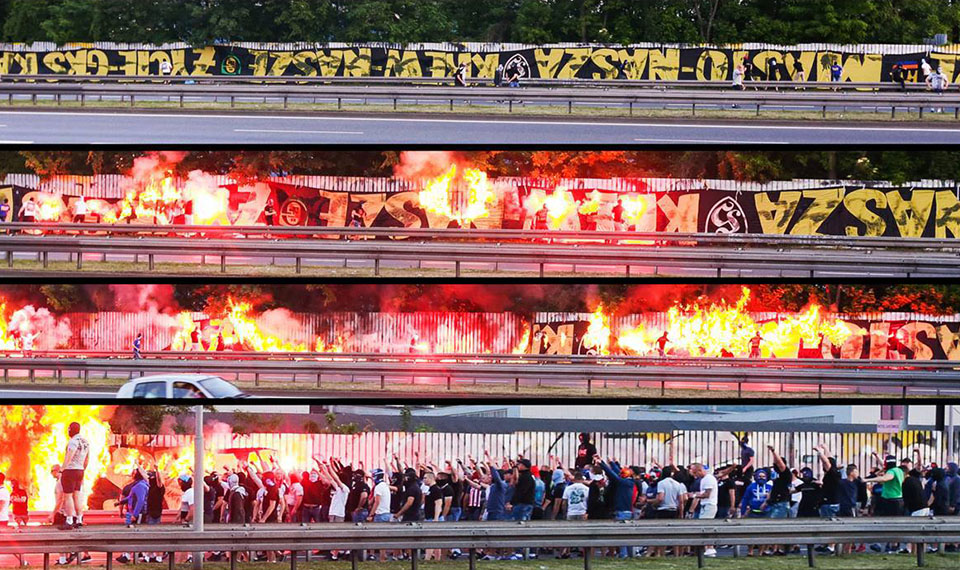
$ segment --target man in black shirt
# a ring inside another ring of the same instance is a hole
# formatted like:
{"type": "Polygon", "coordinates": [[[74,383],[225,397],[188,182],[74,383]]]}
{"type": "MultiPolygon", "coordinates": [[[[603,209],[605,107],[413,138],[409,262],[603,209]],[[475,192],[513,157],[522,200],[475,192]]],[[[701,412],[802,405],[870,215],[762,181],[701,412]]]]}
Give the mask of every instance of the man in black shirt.
{"type": "Polygon", "coordinates": [[[824,518],[833,518],[839,516],[840,506],[840,482],[842,477],[835,457],[830,456],[825,446],[821,445],[814,448],[817,453],[823,469],[822,484],[822,497],[820,502],[819,515],[824,518]]]}
{"type": "Polygon", "coordinates": [[[592,465],[594,456],[597,454],[597,450],[595,446],[590,440],[590,435],[585,432],[579,434],[580,445],[578,446],[577,455],[575,463],[575,469],[582,470],[588,466],[592,465]]]}
{"type": "Polygon", "coordinates": [[[359,469],[352,472],[352,476],[350,484],[350,488],[345,507],[345,512],[352,522],[363,522],[368,517],[367,501],[370,492],[370,488],[365,479],[365,475],[364,471],[359,469]]]}
{"type": "Polygon", "coordinates": [[[523,521],[530,520],[534,506],[536,485],[532,474],[530,470],[531,462],[529,459],[521,458],[517,463],[516,472],[516,487],[512,498],[510,502],[513,506],[512,512],[514,520],[523,521]]]}
{"type": "Polygon", "coordinates": [[[797,513],[797,518],[812,518],[818,516],[822,494],[822,488],[820,483],[814,480],[813,470],[809,467],[803,467],[800,472],[801,483],[795,489],[801,493],[801,498],[797,513]]]}
{"type": "MultiPolygon", "coordinates": [[[[788,518],[788,514],[790,509],[790,501],[792,492],[791,485],[793,478],[792,472],[783,459],[776,451],[773,446],[768,445],[767,448],[773,456],[774,461],[773,468],[777,476],[772,482],[772,488],[767,503],[769,507],[768,514],[768,518],[788,518]]],[[[778,546],[776,552],[784,554],[790,549],[786,546],[778,546]]]]}
{"type": "Polygon", "coordinates": [[[399,508],[396,514],[396,518],[403,522],[414,522],[419,520],[421,503],[422,503],[422,494],[415,470],[409,467],[404,473],[403,482],[403,489],[400,498],[399,508]]]}
{"type": "Polygon", "coordinates": [[[912,516],[923,516],[927,514],[927,508],[923,496],[923,487],[922,474],[917,470],[912,468],[912,463],[908,458],[901,462],[902,467],[905,463],[908,469],[904,469],[905,476],[901,486],[904,503],[904,514],[912,516]]]}

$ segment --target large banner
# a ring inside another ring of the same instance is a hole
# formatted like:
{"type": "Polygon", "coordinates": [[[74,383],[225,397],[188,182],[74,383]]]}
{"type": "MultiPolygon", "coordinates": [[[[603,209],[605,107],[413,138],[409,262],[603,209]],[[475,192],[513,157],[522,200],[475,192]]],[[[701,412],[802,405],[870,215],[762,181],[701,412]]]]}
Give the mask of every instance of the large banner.
{"type": "Polygon", "coordinates": [[[196,76],[216,75],[356,77],[449,77],[460,64],[467,64],[470,77],[493,78],[499,65],[523,78],[597,79],[700,80],[730,81],[734,66],[746,60],[753,64],[755,79],[794,79],[797,62],[803,68],[807,81],[829,81],[831,65],[838,60],[843,67],[843,80],[862,82],[889,81],[893,63],[901,63],[908,72],[908,81],[923,81],[917,72],[923,57],[935,68],[940,65],[952,81],[956,81],[958,54],[921,52],[906,54],[857,53],[840,51],[819,51],[693,47],[531,47],[523,49],[496,51],[455,51],[358,46],[345,48],[287,49],[256,49],[232,44],[180,49],[102,49],[91,47],[45,51],[0,51],[0,74],[146,75],[159,74],[161,62],[170,62],[173,75],[196,76]]]}
{"type": "MultiPolygon", "coordinates": [[[[960,237],[960,199],[957,189],[908,187],[882,188],[839,186],[758,192],[709,189],[651,192],[640,187],[631,191],[615,191],[585,187],[575,189],[527,185],[517,179],[491,179],[495,197],[485,214],[465,222],[422,206],[419,191],[361,192],[297,186],[266,181],[245,186],[229,185],[216,190],[221,194],[192,206],[180,203],[149,208],[125,208],[121,199],[87,197],[85,223],[184,223],[186,213],[193,211],[193,223],[212,225],[252,225],[265,223],[264,208],[272,199],[278,213],[276,225],[346,227],[353,212],[360,212],[364,227],[438,228],[465,226],[490,229],[625,231],[675,233],[718,233],[953,238],[960,237]]],[[[16,218],[24,201],[32,200],[40,204],[40,219],[47,221],[70,221],[74,215],[77,198],[16,186],[0,190],[0,195],[12,202],[11,215],[16,218]]]]}
{"type": "MultiPolygon", "coordinates": [[[[834,345],[827,339],[814,339],[805,343],[799,342],[786,345],[782,351],[772,356],[783,358],[930,360],[960,360],[960,323],[925,319],[906,321],[849,319],[840,318],[850,333],[843,342],[834,345]]],[[[590,322],[585,318],[534,321],[531,352],[535,354],[583,355],[598,354],[593,340],[587,333],[590,322]]],[[[675,348],[679,344],[675,338],[665,344],[666,356],[696,356],[675,348]]],[[[616,348],[618,337],[629,329],[617,330],[614,326],[610,336],[612,352],[627,352],[616,348]]],[[[665,331],[652,324],[649,328],[648,338],[656,338],[665,331]]],[[[734,353],[732,357],[747,357],[748,353],[734,353]]],[[[652,350],[648,354],[658,354],[652,350]]]]}

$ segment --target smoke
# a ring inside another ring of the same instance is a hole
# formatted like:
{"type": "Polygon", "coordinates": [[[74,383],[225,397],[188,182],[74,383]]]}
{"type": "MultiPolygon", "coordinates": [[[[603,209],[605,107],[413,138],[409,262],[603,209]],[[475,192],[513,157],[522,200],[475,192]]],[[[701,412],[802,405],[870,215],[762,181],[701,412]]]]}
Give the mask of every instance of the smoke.
{"type": "Polygon", "coordinates": [[[164,336],[173,330],[179,329],[180,324],[176,316],[181,310],[174,296],[174,289],[172,285],[166,284],[145,284],[143,285],[110,285],[109,289],[113,293],[115,310],[128,313],[145,313],[149,316],[150,328],[146,331],[135,328],[135,323],[127,320],[118,321],[118,329],[113,332],[117,337],[132,340],[138,333],[143,332],[146,337],[146,343],[145,350],[153,350],[163,348],[158,346],[150,346],[150,339],[160,336],[164,336]]]}
{"type": "Polygon", "coordinates": [[[45,308],[36,309],[33,305],[28,305],[12,313],[7,327],[12,331],[17,330],[21,337],[28,336],[35,336],[33,347],[37,350],[52,350],[66,345],[72,335],[69,318],[57,319],[45,308]]]}
{"type": "Polygon", "coordinates": [[[159,152],[153,152],[135,159],[132,167],[129,173],[135,184],[144,184],[154,179],[158,173],[163,173],[168,170],[172,169],[186,158],[188,152],[178,151],[161,151],[159,152]]]}
{"type": "Polygon", "coordinates": [[[399,178],[413,179],[437,177],[447,171],[451,164],[458,163],[463,159],[457,153],[449,151],[405,151],[400,153],[400,163],[394,167],[394,175],[399,178]]]}
{"type": "Polygon", "coordinates": [[[294,317],[292,312],[284,307],[263,312],[257,319],[257,323],[260,327],[261,331],[269,335],[277,337],[285,341],[294,341],[298,340],[289,338],[291,331],[298,331],[305,327],[298,318],[294,317]]]}

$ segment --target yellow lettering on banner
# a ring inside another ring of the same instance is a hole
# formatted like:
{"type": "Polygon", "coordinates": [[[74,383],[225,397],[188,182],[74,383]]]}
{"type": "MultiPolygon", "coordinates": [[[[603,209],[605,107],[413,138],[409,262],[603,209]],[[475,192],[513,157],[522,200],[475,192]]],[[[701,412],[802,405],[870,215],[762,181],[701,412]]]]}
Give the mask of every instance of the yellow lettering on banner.
{"type": "Polygon", "coordinates": [[[535,349],[540,348],[542,354],[548,355],[563,354],[572,355],[574,335],[574,324],[568,324],[558,325],[556,332],[550,325],[545,325],[535,324],[533,328],[533,334],[535,338],[540,337],[540,345],[534,345],[535,349]]]}
{"type": "Polygon", "coordinates": [[[779,200],[771,201],[769,192],[760,192],[755,195],[755,205],[763,234],[784,234],[793,217],[801,198],[801,191],[780,191],[779,200]]]}
{"type": "Polygon", "coordinates": [[[293,61],[293,53],[288,51],[272,52],[272,62],[269,73],[270,76],[282,76],[293,61]]]}
{"type": "Polygon", "coordinates": [[[762,71],[765,77],[767,76],[768,68],[768,60],[772,58],[779,63],[783,63],[785,59],[784,53],[780,51],[768,50],[763,50],[754,53],[751,61],[756,68],[762,71]]]}
{"type": "Polygon", "coordinates": [[[322,198],[328,200],[328,206],[326,211],[321,211],[317,213],[318,218],[328,226],[337,227],[346,227],[347,221],[348,204],[352,195],[346,192],[335,192],[319,190],[318,195],[322,198]]]}
{"type": "Polygon", "coordinates": [[[642,233],[652,233],[657,231],[657,217],[656,196],[652,194],[641,194],[637,195],[629,194],[619,195],[616,198],[625,197],[642,201],[643,207],[640,216],[634,221],[621,216],[623,223],[634,231],[642,233]]]}
{"type": "MultiPolygon", "coordinates": [[[[817,52],[816,56],[816,60],[814,68],[816,75],[816,81],[829,82],[831,78],[831,73],[830,69],[834,61],[841,61],[841,54],[831,51],[827,51],[825,52],[817,52]]],[[[846,72],[841,77],[842,80],[846,72]]]]}
{"type": "Polygon", "coordinates": [[[937,336],[939,343],[945,354],[947,360],[960,360],[960,330],[956,332],[951,331],[947,324],[942,324],[937,330],[937,336]]]}
{"type": "Polygon", "coordinates": [[[591,48],[570,48],[564,50],[569,56],[566,60],[563,66],[558,73],[557,78],[564,79],[571,79],[575,78],[577,74],[586,62],[591,52],[591,48]]]}
{"type": "Polygon", "coordinates": [[[137,52],[133,50],[123,50],[116,53],[120,56],[121,62],[117,65],[111,66],[111,71],[118,71],[127,76],[136,75],[137,59],[137,52]]]}
{"type": "Polygon", "coordinates": [[[37,52],[28,52],[24,53],[15,53],[13,57],[13,64],[19,66],[18,74],[33,75],[38,74],[39,70],[38,65],[39,61],[37,52]]]}
{"type": "Polygon", "coordinates": [[[268,71],[268,67],[270,60],[270,52],[263,50],[254,50],[252,49],[248,51],[253,57],[253,62],[249,65],[253,76],[266,76],[268,71]]]}
{"type": "Polygon", "coordinates": [[[666,193],[656,202],[668,221],[663,232],[696,233],[698,228],[698,218],[699,194],[692,193],[679,196],[676,204],[666,193]]]}
{"type": "Polygon", "coordinates": [[[430,77],[446,77],[451,76],[455,67],[453,55],[451,52],[426,51],[425,54],[431,62],[430,71],[430,77]]]}
{"type": "MultiPolygon", "coordinates": [[[[370,227],[383,209],[386,199],[386,193],[370,193],[354,194],[350,193],[350,201],[362,203],[363,219],[363,223],[365,227],[370,227]]],[[[345,211],[344,216],[344,226],[346,223],[346,217],[347,213],[345,211]]]]}
{"type": "Polygon", "coordinates": [[[343,69],[342,76],[347,77],[365,77],[370,76],[372,57],[370,48],[351,48],[353,49],[341,50],[341,56],[343,60],[343,69]]]}
{"type": "Polygon", "coordinates": [[[104,76],[108,75],[110,71],[109,57],[105,51],[97,49],[93,49],[88,52],[87,57],[88,61],[87,64],[88,70],[92,70],[91,75],[104,76]]]}
{"type": "Polygon", "coordinates": [[[70,67],[69,74],[74,75],[87,75],[87,50],[79,50],[77,51],[71,51],[63,52],[67,62],[70,67]]]}
{"type": "Polygon", "coordinates": [[[910,191],[910,199],[905,201],[898,190],[887,192],[888,205],[899,230],[901,237],[908,237],[915,238],[922,237],[923,232],[931,213],[934,192],[930,190],[924,190],[910,191]]]}
{"type": "Polygon", "coordinates": [[[319,75],[323,77],[332,77],[336,76],[343,60],[343,50],[320,50],[317,54],[317,65],[319,69],[319,75]]]}
{"type": "MultiPolygon", "coordinates": [[[[192,70],[187,70],[190,75],[199,76],[204,76],[211,75],[216,67],[216,52],[213,46],[207,46],[207,47],[192,49],[196,58],[193,63],[192,70]]],[[[173,70],[176,74],[176,69],[173,70]]]]}
{"type": "Polygon", "coordinates": [[[957,62],[960,57],[958,54],[952,54],[933,52],[931,58],[936,60],[937,66],[941,67],[944,73],[949,79],[951,84],[957,83],[957,77],[958,69],[957,62]]]}
{"type": "Polygon", "coordinates": [[[860,235],[858,227],[850,225],[845,227],[845,235],[850,236],[882,236],[886,228],[886,221],[868,207],[868,202],[873,202],[878,209],[885,209],[887,204],[886,195],[881,191],[874,189],[858,189],[846,194],[843,199],[844,205],[848,212],[864,224],[864,232],[860,235]]]}
{"type": "Polygon", "coordinates": [[[593,50],[590,56],[590,61],[601,71],[592,73],[593,79],[615,79],[619,76],[618,66],[621,60],[620,55],[617,50],[606,48],[599,48],[593,50]]]}
{"type": "Polygon", "coordinates": [[[696,67],[696,76],[698,80],[705,80],[709,81],[726,79],[730,68],[730,58],[726,51],[720,50],[704,49],[700,55],[696,67]],[[706,61],[708,57],[712,60],[711,74],[708,78],[706,74],[706,61]]]}
{"type": "Polygon", "coordinates": [[[875,82],[880,81],[882,64],[882,54],[848,54],[842,63],[843,69],[842,79],[857,82],[875,82]]]}
{"type": "MultiPolygon", "coordinates": [[[[47,52],[43,58],[43,65],[53,73],[66,73],[68,68],[64,65],[66,58],[62,52],[47,52]]],[[[0,65],[0,73],[4,73],[6,69],[2,69],[2,65],[0,65]]]]}
{"type": "Polygon", "coordinates": [[[890,322],[874,322],[870,324],[870,344],[869,359],[887,359],[887,345],[889,338],[890,322]]]}
{"type": "Polygon", "coordinates": [[[418,192],[408,191],[410,192],[399,192],[394,194],[388,195],[384,207],[387,213],[399,222],[403,228],[418,228],[422,226],[421,219],[418,215],[407,209],[408,205],[412,207],[418,203],[419,196],[418,192]]]}
{"type": "Polygon", "coordinates": [[[931,360],[933,356],[933,352],[931,348],[919,338],[919,334],[923,334],[925,339],[932,340],[936,338],[936,330],[933,325],[927,322],[909,322],[898,330],[898,337],[902,332],[902,341],[904,345],[914,352],[914,360],[931,360]]]}
{"type": "MultiPolygon", "coordinates": [[[[137,75],[149,75],[150,73],[151,52],[143,50],[137,51],[137,75]]],[[[153,52],[156,53],[164,53],[162,52],[153,52]]]]}
{"type": "MultiPolygon", "coordinates": [[[[169,60],[171,64],[171,75],[189,75],[186,65],[186,50],[171,50],[169,54],[169,60]]],[[[157,59],[159,70],[159,63],[163,60],[157,59]]]]}
{"type": "Polygon", "coordinates": [[[649,50],[649,69],[648,78],[654,80],[658,79],[667,80],[677,80],[679,72],[679,49],[671,48],[665,49],[653,49],[649,50]]]}
{"type": "Polygon", "coordinates": [[[494,78],[499,58],[499,54],[495,53],[484,54],[474,53],[471,56],[470,62],[476,69],[474,77],[494,78]]]}
{"type": "Polygon", "coordinates": [[[829,215],[833,212],[843,199],[843,188],[833,189],[804,190],[802,194],[804,198],[809,198],[814,200],[807,209],[802,212],[797,222],[790,231],[790,235],[820,235],[819,228],[829,215]]]}
{"type": "Polygon", "coordinates": [[[840,359],[860,359],[863,351],[864,337],[868,332],[861,327],[852,323],[845,323],[846,328],[851,332],[850,336],[848,336],[840,347],[840,359]]]}
{"type": "Polygon", "coordinates": [[[633,49],[623,49],[619,50],[620,60],[626,63],[624,69],[627,79],[636,80],[643,79],[648,60],[648,50],[643,48],[637,48],[633,49]]]}
{"type": "Polygon", "coordinates": [[[416,51],[402,51],[390,49],[387,53],[387,64],[384,70],[384,76],[409,77],[422,77],[423,75],[418,57],[416,51]]]}
{"type": "Polygon", "coordinates": [[[939,238],[946,238],[948,232],[954,238],[960,237],[960,202],[953,191],[945,190],[936,191],[936,200],[935,231],[934,237],[939,238]]]}
{"type": "Polygon", "coordinates": [[[801,52],[788,52],[784,58],[785,64],[792,80],[799,80],[794,69],[794,64],[798,59],[805,72],[805,77],[806,81],[812,81],[816,76],[816,71],[815,67],[816,59],[816,52],[808,51],[801,52]]]}
{"type": "Polygon", "coordinates": [[[292,64],[300,72],[296,74],[300,76],[312,77],[317,75],[317,68],[314,64],[317,60],[317,56],[316,52],[310,51],[301,51],[293,55],[292,64]]]}
{"type": "Polygon", "coordinates": [[[148,65],[156,64],[155,67],[159,73],[161,63],[165,61],[169,62],[171,66],[171,75],[184,75],[183,56],[183,50],[172,50],[171,52],[161,51],[156,51],[151,53],[148,65]],[[179,51],[179,61],[175,63],[176,55],[179,51]]]}
{"type": "Polygon", "coordinates": [[[557,48],[539,49],[534,49],[534,55],[538,69],[539,78],[555,78],[559,73],[561,63],[565,54],[565,50],[557,48]]]}

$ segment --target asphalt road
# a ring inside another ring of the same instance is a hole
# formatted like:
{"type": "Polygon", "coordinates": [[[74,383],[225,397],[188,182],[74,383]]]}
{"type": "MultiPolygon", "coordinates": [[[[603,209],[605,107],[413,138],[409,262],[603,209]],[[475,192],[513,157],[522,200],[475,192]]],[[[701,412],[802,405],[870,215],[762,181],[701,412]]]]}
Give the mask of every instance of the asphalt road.
{"type": "Polygon", "coordinates": [[[0,144],[13,145],[38,144],[213,144],[231,143],[264,144],[482,144],[501,146],[524,144],[813,144],[960,144],[960,123],[869,123],[862,121],[847,123],[781,122],[758,120],[732,121],[575,118],[547,118],[396,115],[362,116],[344,114],[214,113],[159,111],[155,112],[1,111],[0,116],[0,144]]]}

